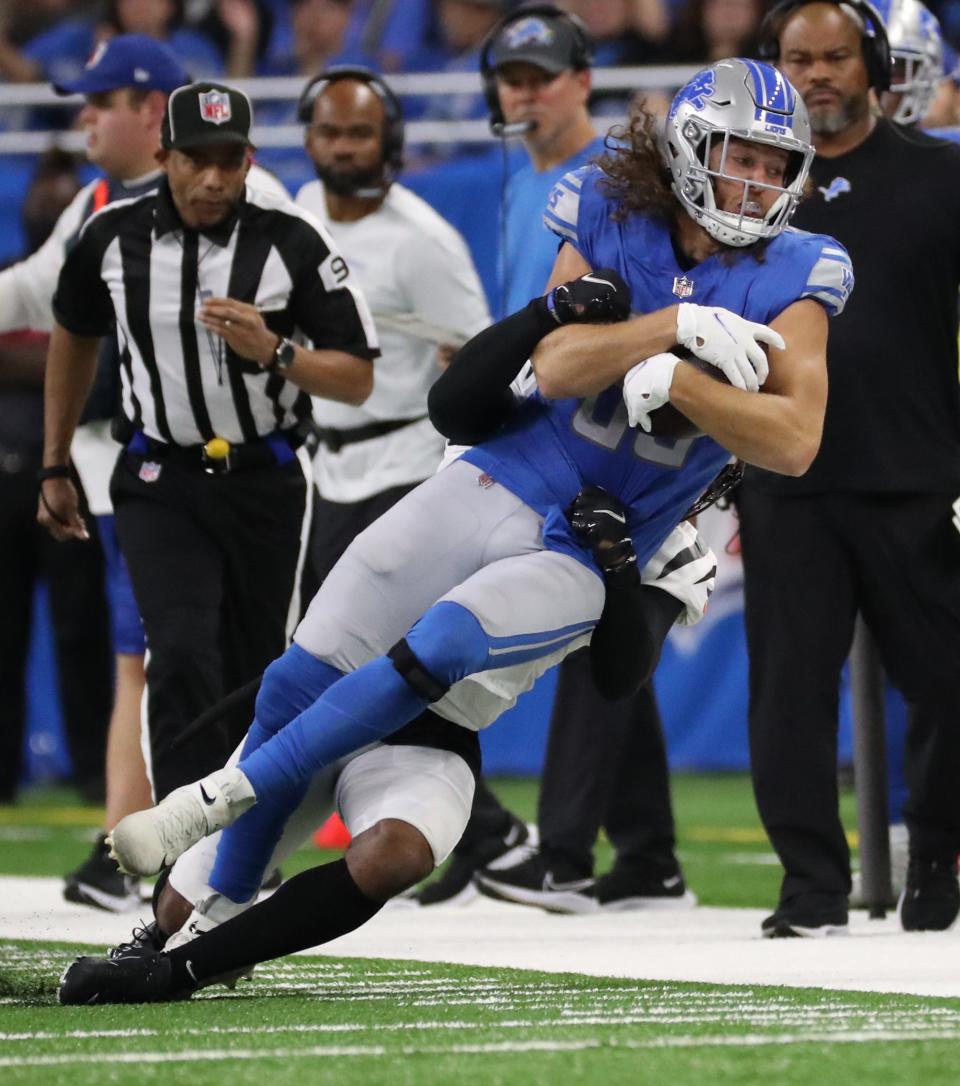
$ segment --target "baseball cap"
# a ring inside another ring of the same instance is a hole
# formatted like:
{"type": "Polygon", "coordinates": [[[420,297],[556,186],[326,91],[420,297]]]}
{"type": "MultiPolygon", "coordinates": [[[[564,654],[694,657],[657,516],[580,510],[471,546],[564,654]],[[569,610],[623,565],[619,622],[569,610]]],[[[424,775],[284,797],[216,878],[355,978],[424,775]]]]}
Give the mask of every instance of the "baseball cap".
{"type": "Polygon", "coordinates": [[[516,62],[528,63],[554,74],[573,68],[582,68],[589,65],[589,51],[584,34],[580,33],[569,18],[538,13],[523,17],[521,9],[496,36],[490,47],[487,59],[489,68],[494,70],[507,63],[516,62]]]}
{"type": "Polygon", "coordinates": [[[238,89],[214,82],[198,82],[179,88],[169,96],[161,133],[161,145],[167,149],[181,149],[218,144],[237,143],[251,146],[249,136],[252,119],[252,106],[246,95],[238,89]]]}
{"type": "Polygon", "coordinates": [[[124,87],[132,87],[169,92],[189,82],[189,76],[172,50],[161,42],[143,34],[124,34],[100,43],[86,64],[84,72],[78,79],[54,85],[54,90],[61,95],[77,93],[86,94],[106,92],[124,87]]]}

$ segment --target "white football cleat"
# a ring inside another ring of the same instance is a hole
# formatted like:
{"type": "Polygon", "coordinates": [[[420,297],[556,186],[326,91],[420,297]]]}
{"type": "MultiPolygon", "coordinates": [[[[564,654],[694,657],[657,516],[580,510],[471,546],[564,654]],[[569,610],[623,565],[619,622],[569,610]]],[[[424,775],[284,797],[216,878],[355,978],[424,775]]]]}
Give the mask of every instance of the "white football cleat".
{"type": "Polygon", "coordinates": [[[220,769],[199,781],[174,790],[155,807],[129,815],[120,821],[106,840],[112,857],[116,860],[121,870],[129,874],[151,875],[172,864],[185,851],[203,838],[229,825],[256,802],[256,796],[248,780],[238,767],[220,769]]]}

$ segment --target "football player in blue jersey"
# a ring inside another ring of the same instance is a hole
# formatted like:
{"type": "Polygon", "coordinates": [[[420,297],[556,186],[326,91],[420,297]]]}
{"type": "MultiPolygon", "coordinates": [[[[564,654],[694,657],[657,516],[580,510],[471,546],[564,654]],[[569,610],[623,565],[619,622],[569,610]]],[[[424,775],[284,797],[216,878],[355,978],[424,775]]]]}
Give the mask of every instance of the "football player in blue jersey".
{"type": "MultiPolygon", "coordinates": [[[[817,451],[825,408],[827,317],[841,310],[854,282],[845,251],[830,238],[786,230],[812,158],[806,109],[785,79],[767,65],[734,59],[712,65],[679,91],[659,141],[651,118],[638,120],[625,144],[599,165],[569,175],[558,185],[547,223],[564,238],[547,296],[476,336],[431,391],[432,418],[453,441],[476,444],[361,534],[325,581],[286,652],[265,673],[251,730],[236,766],[216,772],[117,825],[113,848],[125,870],[154,873],[205,836],[225,826],[210,884],[234,902],[255,894],[275,841],[315,775],[338,758],[389,736],[429,707],[455,724],[475,729],[463,681],[523,666],[532,677],[588,641],[604,605],[604,586],[594,557],[563,514],[585,485],[606,489],[626,507],[622,524],[642,565],[733,454],[776,471],[801,475],[817,451]],[[678,439],[656,436],[657,410],[669,402],[703,433],[678,439]],[[508,389],[527,355],[533,360],[540,391],[518,403],[508,389]]],[[[163,971],[166,996],[202,982],[201,949],[190,944],[171,951],[163,971]]],[[[242,965],[251,961],[247,932],[260,928],[256,907],[200,939],[234,947],[242,965]]],[[[293,950],[285,935],[272,951],[269,933],[260,932],[256,961],[293,950]]],[[[363,898],[364,871],[348,857],[346,869],[354,897],[363,898]]],[[[144,999],[143,987],[113,986],[111,999],[144,999]]],[[[130,961],[131,976],[157,975],[156,961],[130,961]]],[[[283,901],[297,897],[293,879],[283,901]]]]}

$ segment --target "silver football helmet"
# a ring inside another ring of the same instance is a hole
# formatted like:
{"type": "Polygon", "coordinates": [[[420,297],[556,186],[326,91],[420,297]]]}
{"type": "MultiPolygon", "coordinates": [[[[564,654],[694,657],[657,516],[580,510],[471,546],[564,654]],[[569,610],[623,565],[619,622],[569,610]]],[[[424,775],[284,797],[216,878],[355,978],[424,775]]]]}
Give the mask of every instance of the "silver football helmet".
{"type": "Polygon", "coordinates": [[[672,189],[688,214],[715,239],[729,246],[741,247],[778,235],[787,225],[803,192],[813,155],[810,126],[804,102],[784,76],[771,65],[753,60],[733,59],[719,61],[699,72],[675,96],[664,125],[661,150],[672,176],[672,189]],[[753,181],[744,185],[739,213],[717,209],[713,179],[743,180],[725,172],[731,138],[750,141],[785,150],[790,154],[783,186],[753,181]],[[763,188],[780,193],[763,219],[750,214],[750,192],[763,188]],[[711,150],[721,142],[722,150],[716,168],[710,168],[711,150]]]}
{"type": "Polygon", "coordinates": [[[890,43],[891,65],[890,92],[902,96],[891,119],[898,123],[908,125],[918,123],[927,113],[940,81],[944,78],[943,42],[938,19],[920,0],[876,0],[875,5],[885,25],[890,43]]]}

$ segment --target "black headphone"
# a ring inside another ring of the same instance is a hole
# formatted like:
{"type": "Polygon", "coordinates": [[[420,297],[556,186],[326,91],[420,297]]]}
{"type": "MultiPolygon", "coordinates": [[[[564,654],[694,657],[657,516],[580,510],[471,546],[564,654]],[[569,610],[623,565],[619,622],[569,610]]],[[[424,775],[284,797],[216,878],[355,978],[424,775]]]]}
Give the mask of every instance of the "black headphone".
{"type": "Polygon", "coordinates": [[[498,135],[505,123],[496,83],[496,74],[490,63],[490,55],[493,45],[508,26],[525,18],[540,16],[562,20],[572,27],[575,37],[571,60],[571,68],[577,71],[590,69],[593,59],[592,44],[585,28],[577,17],[551,4],[533,4],[518,9],[505,17],[489,32],[481,47],[479,62],[484,95],[489,113],[490,127],[498,135]]]}
{"type": "Polygon", "coordinates": [[[795,11],[811,3],[820,2],[831,3],[843,9],[862,21],[861,47],[870,85],[878,92],[889,90],[891,74],[891,62],[889,42],[886,29],[878,13],[867,0],[782,0],[767,13],[759,32],[758,53],[761,59],[777,62],[780,54],[779,35],[788,17],[795,11]]]}
{"type": "Polygon", "coordinates": [[[383,132],[383,160],[392,175],[399,173],[403,168],[404,121],[401,103],[397,96],[380,76],[371,69],[361,66],[337,65],[328,68],[321,72],[308,83],[301,94],[297,106],[297,120],[306,126],[312,123],[315,99],[333,82],[349,79],[365,83],[376,93],[383,103],[385,112],[383,132]]]}

